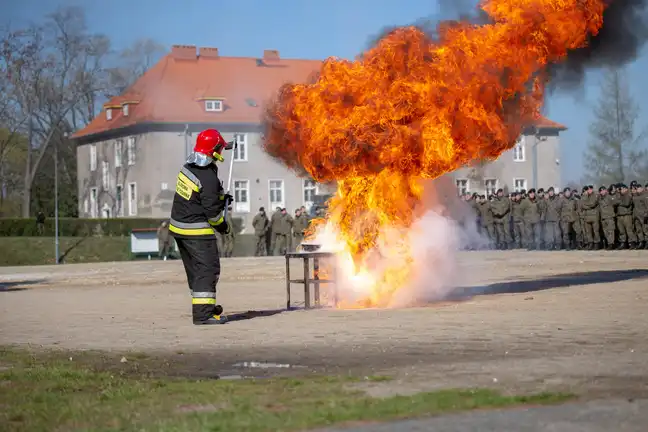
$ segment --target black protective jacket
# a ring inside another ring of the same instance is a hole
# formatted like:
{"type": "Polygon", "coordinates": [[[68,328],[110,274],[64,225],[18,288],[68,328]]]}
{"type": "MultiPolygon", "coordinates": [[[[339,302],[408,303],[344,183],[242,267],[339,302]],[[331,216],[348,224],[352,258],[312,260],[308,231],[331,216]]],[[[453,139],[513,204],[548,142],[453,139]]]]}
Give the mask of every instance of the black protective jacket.
{"type": "Polygon", "coordinates": [[[218,171],[215,165],[211,164],[206,167],[201,167],[191,164],[185,164],[178,174],[169,227],[170,234],[178,238],[215,238],[215,230],[219,232],[225,229],[227,225],[224,221],[224,212],[226,204],[222,184],[218,177],[218,171]]]}

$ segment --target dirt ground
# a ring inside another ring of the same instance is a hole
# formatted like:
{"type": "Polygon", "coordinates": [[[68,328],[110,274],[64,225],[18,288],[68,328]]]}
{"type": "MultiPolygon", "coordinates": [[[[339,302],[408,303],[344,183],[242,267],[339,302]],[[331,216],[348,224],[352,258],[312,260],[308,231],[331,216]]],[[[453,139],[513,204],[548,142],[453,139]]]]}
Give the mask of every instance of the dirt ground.
{"type": "MultiPolygon", "coordinates": [[[[285,311],[284,258],[224,258],[218,298],[228,312],[265,311],[240,315],[225,326],[196,327],[191,324],[188,288],[180,261],[153,261],[84,265],[0,268],[0,344],[50,348],[106,350],[119,356],[134,351],[164,356],[189,371],[211,375],[251,375],[271,372],[348,372],[395,377],[393,381],[369,382],[363,387],[372,394],[381,395],[466,386],[489,386],[509,392],[542,391],[572,391],[589,397],[616,396],[635,398],[648,396],[648,251],[594,252],[465,252],[460,255],[463,294],[479,294],[463,300],[416,308],[388,310],[309,310],[285,311]]],[[[295,288],[294,299],[304,301],[295,288]]]]}

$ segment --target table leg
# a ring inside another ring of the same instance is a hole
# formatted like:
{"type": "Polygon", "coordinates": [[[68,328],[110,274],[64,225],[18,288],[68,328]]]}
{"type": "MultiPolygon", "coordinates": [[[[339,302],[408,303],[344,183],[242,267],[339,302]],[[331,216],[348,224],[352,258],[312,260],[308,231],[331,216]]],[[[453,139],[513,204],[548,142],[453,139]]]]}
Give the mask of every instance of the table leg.
{"type": "Polygon", "coordinates": [[[334,307],[337,307],[338,303],[338,292],[337,271],[337,263],[334,259],[333,261],[331,273],[331,278],[333,286],[334,293],[334,307]]]}
{"type": "Polygon", "coordinates": [[[319,273],[319,261],[318,257],[313,259],[314,275],[314,301],[316,306],[319,307],[320,305],[320,285],[319,278],[320,280],[319,273]]]}
{"type": "Polygon", "coordinates": [[[309,310],[311,306],[310,301],[310,291],[309,268],[309,262],[307,257],[303,257],[304,284],[305,307],[305,308],[309,310]]]}
{"type": "Polygon", "coordinates": [[[286,261],[286,306],[287,310],[290,310],[291,304],[291,292],[290,271],[290,266],[289,257],[287,256],[285,257],[286,261]]]}

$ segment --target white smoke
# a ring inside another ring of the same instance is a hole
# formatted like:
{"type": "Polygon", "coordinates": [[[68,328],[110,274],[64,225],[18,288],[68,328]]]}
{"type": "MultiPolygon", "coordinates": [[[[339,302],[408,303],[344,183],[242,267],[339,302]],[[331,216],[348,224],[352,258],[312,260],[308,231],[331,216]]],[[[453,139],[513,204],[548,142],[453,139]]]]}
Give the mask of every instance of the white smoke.
{"type": "Polygon", "coordinates": [[[336,267],[337,293],[333,292],[335,285],[328,285],[325,296],[332,307],[336,296],[342,305],[354,306],[373,296],[386,300],[385,307],[394,308],[417,306],[447,299],[460,280],[458,253],[461,249],[486,246],[488,242],[478,231],[474,211],[457,197],[454,182],[446,179],[425,182],[423,204],[426,211],[407,229],[386,225],[379,234],[376,250],[372,252],[366,269],[354,269],[353,261],[334,225],[328,223],[321,228],[312,242],[321,245],[320,251],[336,253],[336,267]],[[411,265],[410,279],[396,290],[382,283],[385,292],[381,293],[381,279],[389,271],[411,265]],[[413,257],[413,262],[407,263],[408,257],[413,257]],[[411,253],[402,253],[405,249],[411,253]]]}

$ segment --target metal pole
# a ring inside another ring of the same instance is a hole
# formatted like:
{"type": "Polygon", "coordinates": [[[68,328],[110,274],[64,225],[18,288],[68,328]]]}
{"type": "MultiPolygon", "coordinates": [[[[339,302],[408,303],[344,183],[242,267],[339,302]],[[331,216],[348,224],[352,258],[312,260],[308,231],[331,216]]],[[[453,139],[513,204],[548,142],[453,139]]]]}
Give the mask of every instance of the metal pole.
{"type": "MultiPolygon", "coordinates": [[[[232,152],[230,156],[230,163],[228,175],[227,190],[225,191],[229,194],[230,194],[231,190],[232,174],[234,157],[234,151],[238,146],[238,142],[236,138],[235,139],[234,144],[232,150],[232,152]]],[[[224,212],[224,218],[227,219],[228,212],[228,208],[226,205],[224,212]]]]}
{"type": "Polygon", "coordinates": [[[54,211],[55,219],[55,261],[58,266],[59,262],[59,225],[58,202],[58,140],[55,140],[54,145],[54,183],[55,207],[54,211]]]}
{"type": "Polygon", "coordinates": [[[186,123],[184,132],[185,150],[185,160],[188,158],[189,154],[189,140],[188,123],[187,125],[186,123]]]}

